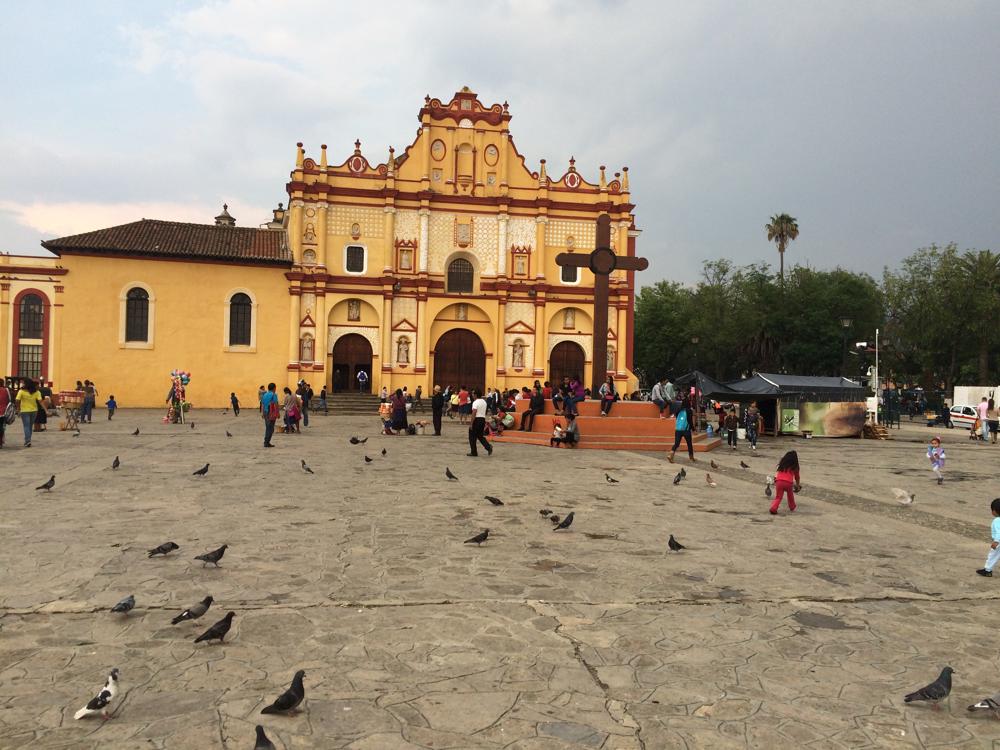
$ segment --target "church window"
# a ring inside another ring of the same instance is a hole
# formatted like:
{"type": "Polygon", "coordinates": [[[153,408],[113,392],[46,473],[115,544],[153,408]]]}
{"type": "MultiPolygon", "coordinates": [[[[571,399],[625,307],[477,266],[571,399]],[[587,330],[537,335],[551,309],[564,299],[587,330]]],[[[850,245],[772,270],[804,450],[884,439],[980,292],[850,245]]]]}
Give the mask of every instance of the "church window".
{"type": "Polygon", "coordinates": [[[579,268],[572,266],[561,266],[561,282],[567,284],[576,284],[579,280],[579,268]]]}
{"type": "Polygon", "coordinates": [[[474,279],[474,270],[472,264],[467,260],[463,258],[457,258],[448,265],[447,282],[447,291],[450,293],[469,293],[473,291],[474,279]]]}
{"type": "Polygon", "coordinates": [[[27,339],[41,339],[43,328],[43,303],[41,297],[35,294],[27,294],[21,299],[19,317],[19,337],[27,339]]]}
{"type": "Polygon", "coordinates": [[[41,378],[42,368],[42,355],[43,349],[42,345],[31,345],[20,343],[17,349],[18,353],[17,360],[17,375],[22,378],[27,377],[37,380],[41,378]]]}
{"type": "Polygon", "coordinates": [[[150,339],[148,335],[149,327],[149,296],[147,291],[139,287],[134,287],[128,291],[126,298],[126,309],[125,342],[146,342],[150,339]]]}
{"type": "Polygon", "coordinates": [[[236,293],[231,297],[229,305],[230,309],[229,322],[229,346],[251,346],[252,301],[246,293],[236,293]]]}
{"type": "Polygon", "coordinates": [[[345,248],[345,253],[344,264],[346,272],[352,274],[363,274],[366,270],[366,251],[364,247],[359,245],[350,245],[345,248]]]}

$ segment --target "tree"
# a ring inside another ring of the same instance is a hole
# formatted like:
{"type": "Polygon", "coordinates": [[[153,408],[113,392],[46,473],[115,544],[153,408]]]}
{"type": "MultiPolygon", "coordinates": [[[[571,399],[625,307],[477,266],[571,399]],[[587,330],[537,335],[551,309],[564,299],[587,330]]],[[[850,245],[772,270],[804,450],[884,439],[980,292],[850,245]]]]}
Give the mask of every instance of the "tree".
{"type": "Polygon", "coordinates": [[[969,324],[977,345],[977,384],[990,385],[989,374],[990,351],[997,340],[997,322],[1000,317],[1000,255],[987,250],[975,252],[966,252],[958,260],[958,267],[965,278],[964,286],[969,296],[966,312],[969,317],[969,324]]]}
{"type": "Polygon", "coordinates": [[[795,240],[799,234],[799,230],[796,219],[787,214],[782,213],[771,217],[770,223],[766,225],[768,240],[776,243],[779,251],[780,271],[780,280],[784,283],[784,252],[789,242],[795,240]]]}

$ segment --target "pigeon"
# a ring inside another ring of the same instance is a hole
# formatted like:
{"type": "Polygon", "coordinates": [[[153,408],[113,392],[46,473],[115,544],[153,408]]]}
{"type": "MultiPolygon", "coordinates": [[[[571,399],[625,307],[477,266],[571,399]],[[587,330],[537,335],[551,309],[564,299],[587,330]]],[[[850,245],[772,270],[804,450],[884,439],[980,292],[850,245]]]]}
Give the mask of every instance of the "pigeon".
{"type": "Polygon", "coordinates": [[[303,471],[310,474],[314,474],[313,470],[309,467],[307,465],[303,458],[301,461],[301,467],[303,471]]]}
{"type": "Polygon", "coordinates": [[[489,501],[492,505],[497,506],[502,506],[504,505],[503,501],[498,498],[488,495],[484,498],[489,501]]]}
{"type": "Polygon", "coordinates": [[[171,540],[152,549],[148,550],[148,557],[151,558],[157,555],[165,555],[174,550],[179,549],[178,545],[171,540]]]}
{"type": "Polygon", "coordinates": [[[945,666],[935,681],[924,687],[905,696],[903,701],[907,703],[918,701],[930,701],[935,704],[939,701],[949,696],[952,686],[952,679],[953,669],[949,666],[945,666]]]}
{"type": "Polygon", "coordinates": [[[205,614],[210,607],[214,600],[212,596],[207,596],[200,602],[190,607],[171,620],[171,624],[175,625],[182,621],[189,620],[196,620],[205,614]]]}
{"type": "Polygon", "coordinates": [[[55,483],[55,475],[52,475],[49,480],[40,486],[36,487],[36,491],[44,489],[48,492],[54,487],[55,483]]]}
{"type": "Polygon", "coordinates": [[[900,488],[892,488],[892,492],[895,499],[902,505],[911,505],[915,499],[915,494],[900,488]]]}
{"type": "Polygon", "coordinates": [[[384,458],[387,454],[387,451],[384,447],[381,451],[381,454],[384,458]]]}
{"type": "Polygon", "coordinates": [[[135,431],[131,434],[134,436],[138,436],[140,433],[140,429],[137,427],[135,431]]]}
{"type": "Polygon", "coordinates": [[[116,470],[120,467],[121,463],[118,456],[116,456],[112,464],[112,470],[116,470]]]}
{"type": "Polygon", "coordinates": [[[121,600],[111,608],[111,612],[126,614],[134,608],[135,604],[135,600],[134,595],[129,595],[121,600]]]}
{"type": "Polygon", "coordinates": [[[539,514],[544,517],[552,515],[552,511],[548,509],[539,509],[539,514]]]}
{"type": "Polygon", "coordinates": [[[80,434],[79,430],[78,430],[74,432],[73,436],[74,438],[78,438],[80,435],[80,434]]]}
{"type": "Polygon", "coordinates": [[[773,493],[772,488],[770,481],[769,480],[765,485],[764,493],[766,498],[771,498],[773,493]]]}
{"type": "Polygon", "coordinates": [[[191,429],[194,430],[195,428],[195,424],[196,423],[192,422],[190,424],[191,429]]]}
{"type": "Polygon", "coordinates": [[[560,516],[556,515],[557,514],[553,514],[548,517],[551,523],[553,524],[557,524],[561,521],[560,516]]]}
{"type": "Polygon", "coordinates": [[[256,741],[254,746],[254,750],[276,750],[275,746],[266,735],[264,729],[260,724],[255,727],[256,731],[256,741]]]}
{"type": "Polygon", "coordinates": [[[686,478],[687,474],[685,469],[682,467],[679,472],[682,478],[686,478]]]}
{"type": "Polygon", "coordinates": [[[710,460],[710,465],[713,470],[717,470],[719,468],[715,461],[714,460],[710,460]]]}
{"type": "Polygon", "coordinates": [[[744,469],[748,469],[750,468],[748,464],[741,460],[740,463],[740,467],[744,469]]]}
{"type": "Polygon", "coordinates": [[[467,540],[465,540],[464,544],[474,543],[479,546],[488,539],[489,533],[489,529],[485,529],[485,530],[473,537],[467,540]]]}
{"type": "Polygon", "coordinates": [[[369,456],[365,455],[364,458],[365,463],[370,463],[375,459],[370,458],[369,456]]]}
{"type": "Polygon", "coordinates": [[[270,705],[261,710],[261,714],[273,714],[287,712],[294,710],[304,700],[305,692],[302,678],[306,675],[304,670],[300,670],[295,673],[290,687],[270,705]]]}
{"type": "Polygon", "coordinates": [[[360,439],[354,436],[352,436],[349,441],[353,445],[362,444],[367,442],[368,438],[360,439]]]}
{"type": "Polygon", "coordinates": [[[565,516],[565,518],[552,530],[555,531],[562,529],[567,529],[573,523],[574,517],[574,512],[572,511],[565,516]]]}
{"type": "Polygon", "coordinates": [[[678,552],[686,548],[685,546],[676,541],[672,533],[668,540],[668,546],[670,550],[674,552],[678,552]]]}
{"type": "Polygon", "coordinates": [[[224,416],[228,414],[228,406],[227,409],[226,407],[222,413],[223,417],[224,416]]]}
{"type": "Polygon", "coordinates": [[[227,430],[225,432],[227,438],[231,438],[233,437],[231,433],[227,430]]]}
{"type": "Polygon", "coordinates": [[[609,474],[605,473],[605,478],[607,483],[610,484],[616,484],[620,481],[610,476],[609,474]]]}
{"type": "Polygon", "coordinates": [[[212,563],[218,568],[218,562],[220,561],[228,547],[228,544],[224,544],[218,549],[196,556],[194,559],[203,561],[203,567],[208,563],[212,563]]]}
{"type": "Polygon", "coordinates": [[[452,480],[457,481],[458,479],[450,470],[450,468],[446,467],[446,477],[450,480],[452,480]]]}
{"type": "Polygon", "coordinates": [[[119,686],[118,681],[120,672],[117,668],[113,668],[110,672],[106,682],[101,691],[82,708],[74,714],[74,719],[78,720],[95,714],[100,713],[104,719],[110,718],[107,708],[117,695],[119,686]]]}
{"type": "Polygon", "coordinates": [[[673,485],[677,485],[683,480],[684,476],[680,473],[679,473],[674,477],[673,481],[673,485]]]}
{"type": "Polygon", "coordinates": [[[226,634],[228,633],[231,627],[232,621],[235,616],[235,612],[229,611],[224,618],[213,625],[201,635],[196,638],[194,642],[197,643],[205,641],[217,640],[222,643],[226,634]]]}
{"type": "Polygon", "coordinates": [[[206,465],[200,469],[193,472],[193,475],[202,476],[206,475],[208,472],[210,464],[206,463],[206,465]]]}
{"type": "Polygon", "coordinates": [[[710,474],[711,473],[706,473],[706,482],[708,486],[713,488],[717,487],[717,483],[713,480],[710,474]]]}
{"type": "Polygon", "coordinates": [[[968,711],[973,712],[983,710],[987,710],[991,711],[996,715],[1000,715],[1000,692],[990,697],[984,698],[972,705],[968,706],[968,711]]]}

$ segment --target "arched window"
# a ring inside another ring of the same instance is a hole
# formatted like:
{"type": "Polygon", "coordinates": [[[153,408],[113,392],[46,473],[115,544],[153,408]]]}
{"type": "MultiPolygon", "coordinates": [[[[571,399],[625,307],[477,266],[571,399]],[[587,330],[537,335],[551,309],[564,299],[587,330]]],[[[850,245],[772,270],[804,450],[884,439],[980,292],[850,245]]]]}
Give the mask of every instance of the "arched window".
{"type": "Polygon", "coordinates": [[[149,296],[146,290],[139,287],[134,287],[127,292],[126,299],[126,325],[125,338],[126,342],[147,342],[149,326],[149,296]]]}
{"type": "Polygon", "coordinates": [[[469,293],[473,291],[474,277],[474,270],[472,264],[467,260],[463,258],[457,258],[448,265],[447,282],[447,290],[451,293],[469,293]]]}
{"type": "Polygon", "coordinates": [[[230,299],[229,334],[229,346],[251,346],[252,303],[251,298],[246,294],[241,292],[232,295],[230,299]]]}
{"type": "Polygon", "coordinates": [[[19,316],[19,337],[27,339],[41,339],[43,335],[43,302],[40,296],[33,294],[28,294],[21,298],[19,316]]]}

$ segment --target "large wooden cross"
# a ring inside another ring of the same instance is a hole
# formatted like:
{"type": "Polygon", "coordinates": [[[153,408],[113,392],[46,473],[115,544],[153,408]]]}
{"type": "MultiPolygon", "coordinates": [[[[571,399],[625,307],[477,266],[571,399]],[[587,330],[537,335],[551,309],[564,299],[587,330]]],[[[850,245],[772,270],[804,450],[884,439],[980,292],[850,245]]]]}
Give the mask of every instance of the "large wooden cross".
{"type": "Polygon", "coordinates": [[[609,215],[603,213],[597,220],[595,249],[590,254],[572,253],[562,253],[556,256],[556,263],[561,267],[588,267],[595,275],[594,291],[593,340],[591,391],[593,398],[597,398],[598,389],[605,382],[607,375],[607,343],[608,325],[609,279],[610,274],[617,269],[637,271],[645,270],[648,266],[648,259],[616,254],[611,248],[611,220],[609,215]]]}

